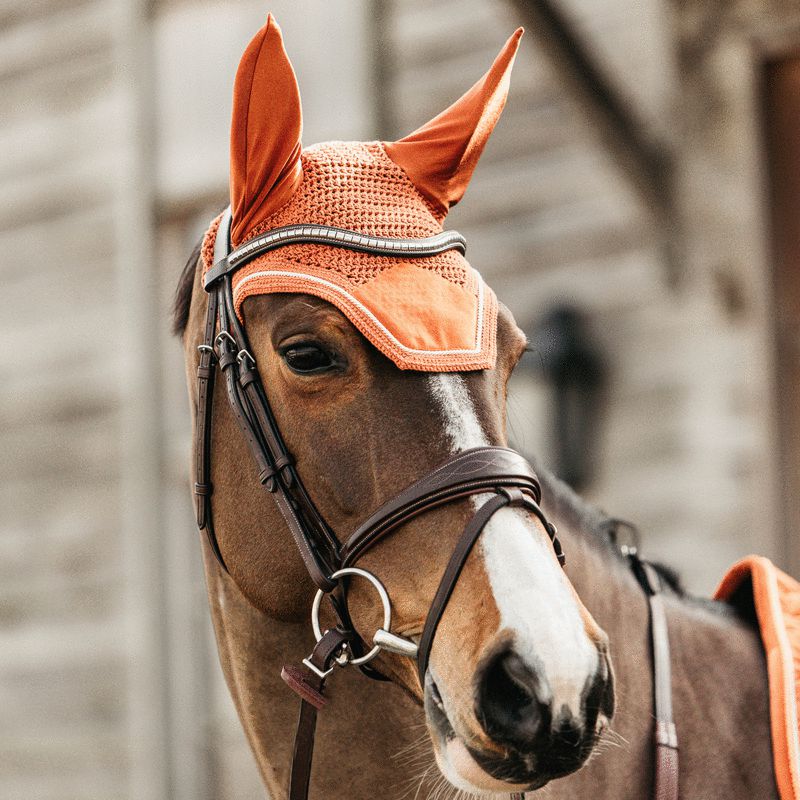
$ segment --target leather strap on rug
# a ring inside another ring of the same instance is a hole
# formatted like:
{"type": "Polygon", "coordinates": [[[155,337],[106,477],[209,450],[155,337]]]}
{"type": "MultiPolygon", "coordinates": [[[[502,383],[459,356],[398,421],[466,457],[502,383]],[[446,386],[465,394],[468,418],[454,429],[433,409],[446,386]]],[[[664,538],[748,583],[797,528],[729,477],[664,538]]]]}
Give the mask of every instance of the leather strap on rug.
{"type": "Polygon", "coordinates": [[[751,591],[767,662],[770,700],[770,714],[775,776],[781,800],[800,800],[800,720],[797,715],[800,702],[800,583],[780,570],[765,557],[749,556],[733,566],[724,577],[715,594],[716,599],[730,600],[734,595],[743,591],[751,591]]]}
{"type": "Polygon", "coordinates": [[[655,768],[653,782],[653,800],[679,800],[679,755],[677,729],[674,722],[672,703],[671,660],[668,628],[662,595],[662,580],[652,564],[642,559],[634,552],[629,555],[630,566],[647,596],[649,609],[651,646],[653,662],[653,693],[655,768]]]}

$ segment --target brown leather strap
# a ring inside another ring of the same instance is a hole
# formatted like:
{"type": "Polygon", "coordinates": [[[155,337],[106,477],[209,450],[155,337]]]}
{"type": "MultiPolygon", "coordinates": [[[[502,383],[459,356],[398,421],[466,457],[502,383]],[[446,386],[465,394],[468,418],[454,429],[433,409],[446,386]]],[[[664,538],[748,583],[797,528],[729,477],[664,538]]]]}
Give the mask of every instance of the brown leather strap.
{"type": "Polygon", "coordinates": [[[264,459],[269,465],[259,473],[260,482],[273,494],[299,548],[304,549],[296,537],[301,536],[312,552],[303,555],[314,582],[320,588],[331,591],[334,585],[326,576],[336,570],[339,562],[339,542],[310,498],[296,471],[294,461],[282,437],[250,350],[246,333],[234,311],[231,280],[228,276],[223,282],[224,318],[240,348],[237,358],[237,366],[240,387],[245,397],[253,423],[259,432],[264,459]]]}
{"type": "MultiPolygon", "coordinates": [[[[322,535],[319,528],[300,517],[301,504],[295,500],[289,486],[297,487],[300,482],[296,480],[289,482],[281,480],[281,469],[288,466],[288,459],[284,458],[285,448],[276,453],[270,449],[266,431],[253,407],[259,408],[262,415],[272,418],[271,411],[257,403],[251,403],[247,394],[247,385],[243,389],[239,376],[241,362],[248,357],[246,343],[230,334],[235,316],[231,314],[230,292],[230,277],[226,276],[217,290],[220,331],[216,340],[219,365],[225,377],[227,394],[232,412],[255,460],[260,480],[270,491],[293,538],[314,584],[329,592],[336,586],[327,576],[336,568],[326,564],[320,550],[321,546],[328,549],[333,535],[322,535]]],[[[267,429],[277,429],[277,425],[271,420],[267,429]]]]}
{"type": "Polygon", "coordinates": [[[428,613],[420,640],[418,652],[418,672],[421,688],[425,686],[425,677],[430,651],[437,628],[467,558],[484,527],[494,513],[504,506],[508,505],[510,501],[507,495],[497,494],[481,506],[468,524],[456,545],[442,576],[428,613]]]}
{"type": "Polygon", "coordinates": [[[207,309],[203,343],[199,346],[200,356],[197,372],[197,404],[195,443],[195,482],[194,486],[196,519],[199,530],[204,531],[213,554],[223,569],[228,571],[215,534],[211,509],[211,499],[213,492],[210,474],[211,443],[213,412],[213,396],[216,370],[215,366],[216,357],[213,347],[217,316],[217,296],[209,296],[207,309]]]}
{"type": "Polygon", "coordinates": [[[679,759],[677,730],[673,719],[670,651],[667,619],[663,603],[661,579],[652,565],[634,555],[631,559],[633,568],[644,588],[648,599],[653,663],[654,707],[655,718],[654,739],[655,749],[654,800],[679,800],[679,759]]]}
{"type": "Polygon", "coordinates": [[[418,649],[418,675],[423,688],[430,652],[437,628],[466,561],[475,543],[491,517],[504,506],[525,507],[538,516],[544,525],[548,524],[537,504],[532,498],[517,488],[502,488],[499,493],[484,503],[473,516],[456,545],[443,574],[426,618],[418,649]]]}
{"type": "Polygon", "coordinates": [[[369,517],[346,542],[341,551],[343,566],[350,566],[368,549],[383,537],[411,519],[431,509],[459,498],[488,492],[494,495],[474,516],[461,535],[446,567],[424,626],[418,654],[418,673],[423,686],[429,652],[438,623],[469,553],[489,518],[501,507],[510,503],[526,507],[538,517],[551,539],[558,561],[564,566],[565,559],[553,525],[548,521],[538,504],[541,492],[537,477],[528,462],[516,452],[502,447],[481,447],[454,454],[437,468],[392,498],[369,517]]]}
{"type": "MultiPolygon", "coordinates": [[[[365,520],[343,545],[341,555],[343,566],[349,566],[378,540],[406,522],[424,512],[459,498],[488,491],[497,491],[502,487],[517,487],[528,493],[538,503],[541,497],[540,485],[532,467],[518,452],[502,447],[481,447],[458,453],[391,499],[365,520]]],[[[548,532],[554,537],[556,530],[549,525],[548,532]]]]}
{"type": "Polygon", "coordinates": [[[203,342],[199,347],[200,354],[197,372],[197,401],[195,461],[195,504],[197,523],[200,530],[205,529],[208,519],[208,504],[212,489],[209,472],[210,460],[212,412],[212,401],[214,386],[215,366],[214,362],[213,339],[216,320],[216,296],[209,297],[203,342]]]}
{"type": "Polygon", "coordinates": [[[324,674],[331,667],[333,660],[350,638],[349,634],[338,629],[326,631],[307,660],[316,668],[316,672],[306,665],[295,668],[284,668],[282,676],[289,686],[301,695],[301,703],[294,745],[290,777],[289,800],[307,800],[311,774],[317,717],[317,711],[321,704],[314,699],[322,698],[325,682],[324,674]],[[303,674],[301,692],[294,684],[301,670],[303,674]]]}

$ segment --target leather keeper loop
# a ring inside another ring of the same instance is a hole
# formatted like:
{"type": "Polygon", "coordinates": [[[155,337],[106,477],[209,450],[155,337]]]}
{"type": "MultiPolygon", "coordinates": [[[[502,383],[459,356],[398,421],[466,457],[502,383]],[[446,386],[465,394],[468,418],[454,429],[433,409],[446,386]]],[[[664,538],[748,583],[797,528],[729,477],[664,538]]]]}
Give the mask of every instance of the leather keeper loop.
{"type": "Polygon", "coordinates": [[[276,459],[275,464],[275,471],[279,472],[285,469],[285,468],[294,464],[294,460],[290,454],[284,453],[276,459]]]}
{"type": "Polygon", "coordinates": [[[258,478],[261,484],[266,486],[269,492],[274,492],[277,487],[275,479],[276,471],[273,467],[267,467],[259,473],[258,478]]]}
{"type": "Polygon", "coordinates": [[[199,365],[197,371],[197,375],[198,379],[210,379],[213,373],[214,367],[212,366],[207,366],[199,365]]]}
{"type": "Polygon", "coordinates": [[[239,382],[242,388],[244,389],[258,379],[258,375],[252,368],[248,367],[240,369],[239,382]]]}
{"type": "Polygon", "coordinates": [[[224,351],[219,355],[219,363],[222,370],[225,371],[229,367],[237,363],[236,355],[234,352],[224,351]]]}
{"type": "Polygon", "coordinates": [[[213,485],[209,483],[207,484],[195,483],[194,487],[194,491],[195,495],[202,496],[207,496],[213,494],[213,485]]]}
{"type": "Polygon", "coordinates": [[[516,506],[523,505],[525,501],[525,496],[519,488],[515,487],[505,487],[501,486],[496,489],[508,499],[508,506],[516,506]]]}

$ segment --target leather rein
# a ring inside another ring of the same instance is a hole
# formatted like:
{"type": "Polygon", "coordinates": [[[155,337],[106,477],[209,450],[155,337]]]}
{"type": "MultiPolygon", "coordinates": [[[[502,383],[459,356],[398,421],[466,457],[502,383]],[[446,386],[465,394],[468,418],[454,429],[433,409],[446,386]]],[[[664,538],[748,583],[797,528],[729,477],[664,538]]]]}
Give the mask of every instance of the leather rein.
{"type": "MultiPolygon", "coordinates": [[[[387,680],[369,664],[382,649],[416,659],[420,686],[424,689],[429,654],[438,625],[469,554],[490,518],[503,507],[526,508],[541,522],[549,536],[560,565],[566,562],[555,528],[540,509],[541,487],[533,468],[519,453],[504,447],[480,447],[455,454],[377,509],[345,541],[340,541],[312,502],[282,437],[245,332],[233,304],[232,273],[260,255],[281,246],[301,242],[339,246],[374,254],[417,258],[466,247],[464,238],[454,230],[423,239],[386,239],[328,226],[296,225],[275,229],[232,250],[230,242],[231,208],[221,216],[214,249],[214,264],[203,277],[208,303],[197,374],[198,409],[195,436],[195,507],[197,522],[222,570],[229,572],[215,532],[212,515],[211,452],[214,383],[220,373],[231,409],[256,463],[259,481],[276,502],[317,590],[312,609],[312,625],[317,643],[301,666],[284,666],[281,677],[302,698],[288,792],[291,800],[307,800],[317,711],[325,705],[324,684],[336,666],[358,666],[368,677],[387,680]],[[416,516],[453,501],[478,494],[492,496],[482,503],[463,531],[444,570],[418,642],[391,633],[391,602],[379,578],[354,565],[369,548],[416,516]],[[377,591],[383,610],[383,622],[369,644],[354,630],[347,607],[347,587],[352,579],[366,579],[377,591]],[[322,597],[328,597],[339,623],[332,630],[320,630],[319,615],[322,597]]],[[[668,639],[657,574],[650,565],[636,559],[633,570],[650,578],[650,584],[643,583],[650,602],[654,658],[657,762],[655,800],[677,800],[677,740],[672,722],[668,639]]]]}

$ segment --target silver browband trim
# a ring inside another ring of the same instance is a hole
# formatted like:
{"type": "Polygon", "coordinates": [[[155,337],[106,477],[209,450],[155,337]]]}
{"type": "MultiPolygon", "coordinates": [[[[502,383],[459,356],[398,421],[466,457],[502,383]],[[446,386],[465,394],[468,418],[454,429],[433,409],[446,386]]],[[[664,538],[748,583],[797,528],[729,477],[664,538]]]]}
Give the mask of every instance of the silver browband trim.
{"type": "MultiPolygon", "coordinates": [[[[418,239],[377,237],[362,234],[355,231],[329,226],[308,224],[287,226],[274,229],[243,244],[215,263],[204,276],[204,287],[207,291],[221,277],[236,270],[264,253],[291,244],[319,244],[341,247],[378,256],[398,256],[406,258],[417,258],[435,255],[453,249],[459,250],[463,255],[466,251],[466,239],[456,231],[445,231],[432,236],[418,239]]],[[[217,235],[224,235],[221,225],[217,235]]]]}

